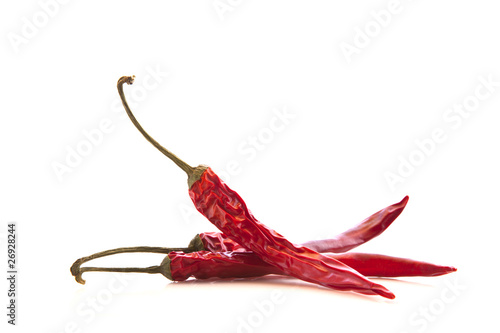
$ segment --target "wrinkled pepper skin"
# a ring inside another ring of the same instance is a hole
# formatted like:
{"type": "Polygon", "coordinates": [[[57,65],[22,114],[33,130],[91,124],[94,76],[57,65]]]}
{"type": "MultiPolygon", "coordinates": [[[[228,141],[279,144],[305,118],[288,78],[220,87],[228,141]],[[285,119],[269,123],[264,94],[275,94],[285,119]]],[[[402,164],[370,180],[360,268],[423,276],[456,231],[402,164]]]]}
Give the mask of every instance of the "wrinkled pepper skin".
{"type": "Polygon", "coordinates": [[[328,252],[339,253],[346,252],[376,237],[386,230],[401,213],[405,207],[410,197],[405,196],[400,202],[389,206],[375,213],[354,227],[338,235],[332,239],[310,241],[303,244],[302,245],[321,253],[328,252]]]}
{"type": "Polygon", "coordinates": [[[394,294],[384,287],[370,281],[351,268],[332,258],[325,256],[306,247],[294,245],[278,233],[262,224],[251,214],[243,200],[237,193],[229,188],[208,166],[198,179],[190,186],[189,193],[196,208],[225,235],[237,243],[252,251],[265,262],[281,270],[282,273],[313,283],[340,290],[353,291],[364,294],[379,295],[391,299],[395,298],[394,294]]]}
{"type": "Polygon", "coordinates": [[[197,235],[190,243],[189,248],[193,248],[197,251],[226,252],[247,251],[244,247],[237,243],[220,232],[204,232],[197,235]],[[191,244],[200,244],[200,246],[191,246],[191,244]]]}
{"type": "MultiPolygon", "coordinates": [[[[376,237],[386,230],[401,213],[405,207],[408,201],[408,195],[398,203],[389,206],[373,214],[354,227],[338,235],[331,239],[317,240],[307,242],[302,245],[320,253],[330,252],[333,253],[339,253],[346,252],[376,237]]],[[[198,234],[188,247],[194,251],[229,252],[241,251],[245,252],[249,250],[235,242],[220,232],[206,232],[198,234]]]]}
{"type": "Polygon", "coordinates": [[[280,270],[264,262],[252,252],[218,252],[201,251],[192,253],[174,252],[169,253],[161,265],[169,265],[170,270],[168,278],[174,281],[183,281],[191,277],[198,279],[221,278],[243,278],[263,276],[269,274],[282,274],[280,270]]]}
{"type": "MultiPolygon", "coordinates": [[[[270,274],[283,275],[282,270],[266,263],[252,252],[218,252],[201,251],[192,253],[170,252],[161,265],[169,265],[169,272],[167,278],[176,281],[183,281],[191,277],[198,279],[221,278],[244,278],[264,276],[270,274]]],[[[341,254],[327,254],[327,255],[349,266],[365,276],[380,277],[425,276],[437,276],[455,272],[456,268],[448,266],[442,266],[409,259],[376,254],[356,253],[343,253],[341,254]]]]}

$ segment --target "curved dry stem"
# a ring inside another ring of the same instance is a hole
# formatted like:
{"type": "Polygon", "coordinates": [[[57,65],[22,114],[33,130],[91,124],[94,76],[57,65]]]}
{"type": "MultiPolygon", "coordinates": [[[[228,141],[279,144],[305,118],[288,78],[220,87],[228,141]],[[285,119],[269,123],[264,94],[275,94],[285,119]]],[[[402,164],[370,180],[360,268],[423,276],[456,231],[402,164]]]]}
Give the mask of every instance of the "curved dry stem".
{"type": "Polygon", "coordinates": [[[125,253],[135,253],[139,252],[144,253],[160,253],[167,254],[173,251],[189,252],[191,248],[174,248],[158,247],[141,246],[137,247],[125,247],[112,249],[104,251],[98,252],[89,256],[83,257],[76,260],[71,267],[70,270],[73,276],[75,276],[76,281],[84,285],[85,281],[80,277],[84,271],[88,271],[86,267],[81,268],[81,265],[91,260],[99,258],[116,254],[125,253]]]}
{"type": "Polygon", "coordinates": [[[183,170],[184,170],[189,177],[193,176],[194,168],[192,167],[162,146],[156,141],[144,130],[135,117],[131,111],[129,106],[124,95],[123,88],[123,84],[126,83],[130,85],[134,82],[135,76],[122,76],[118,81],[117,86],[120,98],[125,109],[128,115],[132,122],[135,126],[143,135],[149,142],[170,159],[183,170]]]}
{"type": "Polygon", "coordinates": [[[117,272],[138,273],[142,273],[155,274],[160,273],[160,266],[151,266],[144,268],[132,268],[126,267],[122,268],[102,267],[85,267],[81,268],[75,278],[78,283],[85,284],[85,280],[81,277],[83,273],[92,271],[95,272],[117,272]]]}

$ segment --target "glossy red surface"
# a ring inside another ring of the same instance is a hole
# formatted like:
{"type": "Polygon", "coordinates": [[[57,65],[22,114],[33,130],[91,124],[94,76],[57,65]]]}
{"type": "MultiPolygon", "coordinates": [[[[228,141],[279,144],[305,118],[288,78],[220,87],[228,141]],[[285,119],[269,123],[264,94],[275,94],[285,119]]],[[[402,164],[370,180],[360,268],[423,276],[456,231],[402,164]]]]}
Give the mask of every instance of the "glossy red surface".
{"type": "Polygon", "coordinates": [[[332,258],[325,256],[306,247],[294,245],[281,235],[260,222],[251,214],[243,200],[237,193],[229,188],[209,167],[202,175],[200,179],[193,184],[189,191],[190,196],[197,209],[205,216],[221,231],[231,239],[252,251],[265,262],[281,270],[282,273],[313,283],[319,284],[333,289],[354,291],[360,293],[378,295],[389,298],[396,297],[389,290],[382,286],[372,282],[351,268],[332,258]]]}
{"type": "Polygon", "coordinates": [[[455,272],[457,269],[453,267],[437,265],[431,263],[413,260],[411,259],[394,257],[385,255],[361,253],[342,253],[334,256],[339,260],[366,276],[389,277],[416,276],[437,276],[455,272]]]}

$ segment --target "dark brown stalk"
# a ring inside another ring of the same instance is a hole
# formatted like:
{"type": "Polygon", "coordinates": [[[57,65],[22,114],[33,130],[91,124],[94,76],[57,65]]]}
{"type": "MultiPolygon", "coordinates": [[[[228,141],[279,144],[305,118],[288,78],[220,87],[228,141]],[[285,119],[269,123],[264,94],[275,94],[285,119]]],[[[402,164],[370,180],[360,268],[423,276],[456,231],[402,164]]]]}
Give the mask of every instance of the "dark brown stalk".
{"type": "MultiPolygon", "coordinates": [[[[81,258],[76,260],[71,267],[70,270],[76,281],[82,284],[85,284],[85,280],[82,279],[82,274],[87,271],[98,271],[102,268],[90,267],[81,267],[81,265],[91,260],[99,258],[116,254],[125,253],[135,253],[139,252],[144,253],[158,253],[167,254],[173,251],[189,252],[191,248],[173,248],[159,247],[139,246],[137,247],[129,247],[117,248],[99,252],[86,257],[81,258]]],[[[127,269],[125,267],[120,271],[125,272],[123,269],[127,269]]],[[[109,269],[103,271],[113,271],[109,269]]]]}

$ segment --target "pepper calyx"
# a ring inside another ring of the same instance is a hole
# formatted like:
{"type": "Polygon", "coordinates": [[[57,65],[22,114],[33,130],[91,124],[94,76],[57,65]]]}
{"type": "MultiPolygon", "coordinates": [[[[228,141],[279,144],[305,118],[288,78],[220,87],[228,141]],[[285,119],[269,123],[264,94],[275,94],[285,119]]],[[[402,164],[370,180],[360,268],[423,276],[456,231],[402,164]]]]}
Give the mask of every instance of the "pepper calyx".
{"type": "Polygon", "coordinates": [[[209,167],[206,165],[200,165],[192,169],[192,173],[191,171],[188,175],[188,185],[189,189],[191,188],[194,183],[200,179],[202,175],[209,167]]]}

